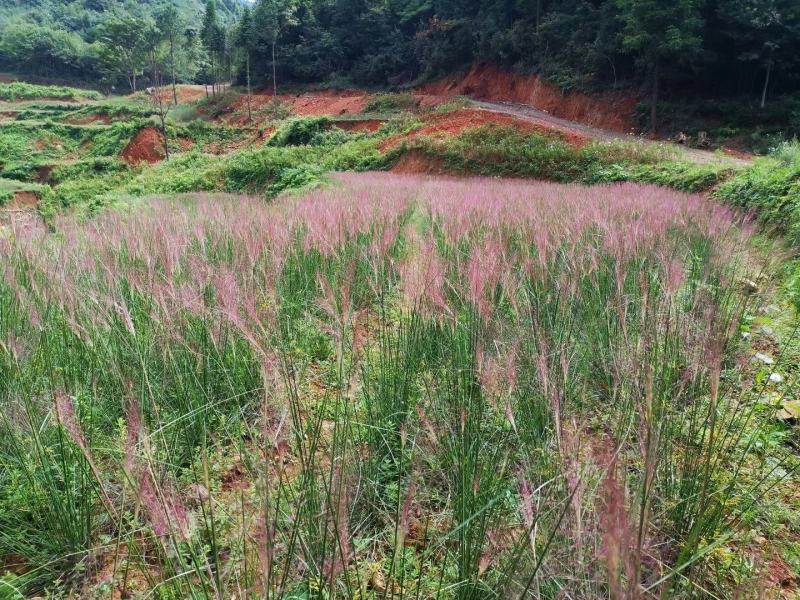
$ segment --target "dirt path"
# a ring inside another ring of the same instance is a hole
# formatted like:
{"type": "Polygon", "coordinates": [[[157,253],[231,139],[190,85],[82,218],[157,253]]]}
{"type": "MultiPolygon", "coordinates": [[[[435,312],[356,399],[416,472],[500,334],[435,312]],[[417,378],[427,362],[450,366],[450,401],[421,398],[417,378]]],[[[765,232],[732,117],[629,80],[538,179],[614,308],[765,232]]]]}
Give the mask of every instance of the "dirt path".
{"type": "Polygon", "coordinates": [[[470,100],[471,104],[478,108],[489,111],[508,115],[559,131],[578,134],[585,137],[606,141],[613,141],[617,140],[630,141],[674,151],[679,157],[696,164],[727,164],[733,166],[745,166],[750,164],[750,160],[722,155],[714,152],[690,148],[662,141],[650,140],[637,136],[623,134],[583,124],[554,116],[547,112],[527,105],[508,102],[494,102],[479,100],[470,100]]]}

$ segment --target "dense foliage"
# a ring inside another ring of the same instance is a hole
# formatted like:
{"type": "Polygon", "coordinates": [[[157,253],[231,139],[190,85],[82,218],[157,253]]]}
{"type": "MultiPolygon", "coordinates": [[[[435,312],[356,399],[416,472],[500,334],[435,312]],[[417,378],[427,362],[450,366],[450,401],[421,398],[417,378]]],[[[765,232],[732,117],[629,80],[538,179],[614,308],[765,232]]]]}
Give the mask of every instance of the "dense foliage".
{"type": "Polygon", "coordinates": [[[615,87],[622,82],[646,84],[656,100],[663,87],[709,93],[745,94],[765,103],[773,93],[797,90],[800,85],[800,5],[794,0],[580,0],[524,2],[509,0],[259,0],[251,5],[233,0],[207,1],[202,19],[200,1],[126,3],[119,0],[20,3],[15,0],[0,0],[2,23],[0,66],[40,75],[71,76],[122,84],[133,73],[146,74],[154,61],[147,54],[168,40],[171,67],[180,62],[178,77],[184,79],[204,78],[208,83],[229,77],[235,62],[243,82],[246,70],[257,83],[337,81],[379,85],[406,83],[443,75],[477,61],[540,73],[561,86],[582,88],[615,87]]]}

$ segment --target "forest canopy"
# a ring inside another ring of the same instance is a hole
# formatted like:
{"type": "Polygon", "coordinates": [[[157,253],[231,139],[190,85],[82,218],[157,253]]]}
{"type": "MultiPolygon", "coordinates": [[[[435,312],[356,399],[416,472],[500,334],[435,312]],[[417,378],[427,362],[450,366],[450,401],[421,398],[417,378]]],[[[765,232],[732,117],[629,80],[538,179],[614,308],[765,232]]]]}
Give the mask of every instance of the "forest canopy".
{"type": "Polygon", "coordinates": [[[478,61],[541,75],[563,88],[608,89],[624,84],[643,85],[657,98],[660,89],[681,89],[687,93],[748,95],[767,101],[770,95],[800,90],[800,3],[795,0],[475,0],[218,0],[130,1],[120,0],[0,0],[0,68],[37,76],[71,78],[117,86],[132,85],[134,76],[147,79],[154,52],[163,54],[167,37],[179,80],[202,81],[236,78],[242,83],[248,70],[255,84],[322,82],[380,86],[408,84],[445,75],[478,61]]]}

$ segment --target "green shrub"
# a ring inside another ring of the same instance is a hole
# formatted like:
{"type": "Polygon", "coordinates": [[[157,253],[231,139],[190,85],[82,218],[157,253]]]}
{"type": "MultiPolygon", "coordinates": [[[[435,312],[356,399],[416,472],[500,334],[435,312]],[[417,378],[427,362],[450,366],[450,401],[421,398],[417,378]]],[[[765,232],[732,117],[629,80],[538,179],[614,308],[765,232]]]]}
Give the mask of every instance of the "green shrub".
{"type": "Polygon", "coordinates": [[[10,83],[0,83],[0,100],[6,100],[13,101],[25,99],[47,98],[69,100],[79,100],[83,99],[94,100],[100,100],[103,96],[99,92],[59,86],[49,86],[35,85],[22,82],[14,82],[10,83]]]}
{"type": "Polygon", "coordinates": [[[386,113],[412,110],[418,106],[418,102],[414,95],[410,93],[386,93],[376,95],[368,102],[363,111],[365,113],[386,113]]]}
{"type": "Polygon", "coordinates": [[[322,168],[318,165],[308,164],[303,164],[296,167],[290,167],[280,172],[274,182],[268,186],[267,191],[268,195],[275,196],[287,190],[298,190],[318,183],[322,180],[324,172],[322,168]]]}
{"type": "Polygon", "coordinates": [[[800,142],[782,144],[769,156],[755,161],[753,165],[736,173],[733,177],[721,184],[714,194],[716,198],[731,204],[756,211],[761,222],[774,227],[788,234],[793,242],[800,243],[800,142]]]}
{"type": "Polygon", "coordinates": [[[50,182],[53,184],[59,184],[71,180],[80,178],[93,177],[104,174],[110,174],[128,171],[129,167],[125,162],[114,157],[98,157],[78,161],[70,164],[60,165],[53,169],[50,176],[50,182]]]}
{"type": "Polygon", "coordinates": [[[696,164],[681,162],[664,162],[666,163],[636,165],[624,164],[614,164],[598,168],[590,179],[592,183],[603,183],[621,181],[632,181],[660,185],[686,192],[695,193],[709,190],[734,172],[733,168],[720,164],[696,164]]]}
{"type": "Polygon", "coordinates": [[[330,125],[330,117],[302,117],[288,120],[271,136],[266,145],[273,147],[300,146],[305,145],[320,145],[323,139],[323,135],[330,125]]]}

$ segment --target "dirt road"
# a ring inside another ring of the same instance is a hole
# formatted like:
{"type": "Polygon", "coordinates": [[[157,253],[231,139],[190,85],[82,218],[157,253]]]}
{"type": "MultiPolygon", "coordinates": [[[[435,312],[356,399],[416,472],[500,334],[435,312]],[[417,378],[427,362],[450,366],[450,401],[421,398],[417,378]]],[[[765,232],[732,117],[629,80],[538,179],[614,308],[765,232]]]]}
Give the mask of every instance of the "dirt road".
{"type": "Polygon", "coordinates": [[[747,166],[751,161],[740,158],[732,157],[718,153],[696,149],[661,141],[651,140],[635,135],[627,135],[579,123],[556,117],[545,111],[534,108],[528,105],[506,102],[493,102],[481,100],[470,100],[473,106],[485,110],[508,115],[559,131],[571,132],[589,138],[607,141],[623,140],[656,147],[676,153],[680,158],[696,164],[727,164],[733,166],[747,166]]]}

